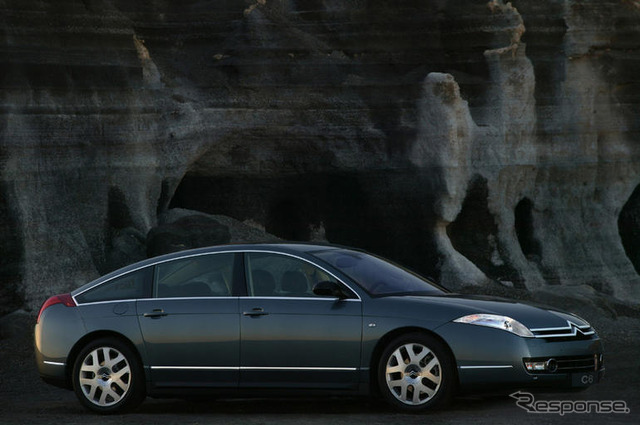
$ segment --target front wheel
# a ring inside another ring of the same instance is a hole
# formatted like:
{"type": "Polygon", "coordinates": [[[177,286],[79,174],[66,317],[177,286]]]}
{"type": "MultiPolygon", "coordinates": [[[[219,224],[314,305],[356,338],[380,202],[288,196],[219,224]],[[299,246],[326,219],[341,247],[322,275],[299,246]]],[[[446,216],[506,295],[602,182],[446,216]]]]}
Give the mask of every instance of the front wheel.
{"type": "Polygon", "coordinates": [[[407,412],[416,412],[439,406],[443,406],[450,400],[457,380],[451,356],[445,346],[438,340],[426,334],[414,333],[401,336],[392,341],[383,352],[378,367],[378,381],[381,393],[386,401],[400,410],[407,412]]]}
{"type": "Polygon", "coordinates": [[[75,393],[82,404],[90,410],[103,414],[120,412],[137,406],[144,398],[144,375],[137,357],[127,345],[114,338],[106,338],[93,341],[84,347],[76,359],[73,372],[73,385],[75,393]]]}

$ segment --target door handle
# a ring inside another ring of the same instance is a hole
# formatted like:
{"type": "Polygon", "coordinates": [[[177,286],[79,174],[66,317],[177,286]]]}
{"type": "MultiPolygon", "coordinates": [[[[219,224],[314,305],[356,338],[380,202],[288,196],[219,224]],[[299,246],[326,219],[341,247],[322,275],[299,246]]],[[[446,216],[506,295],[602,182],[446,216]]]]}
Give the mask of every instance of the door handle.
{"type": "Polygon", "coordinates": [[[143,314],[144,317],[157,318],[169,315],[161,309],[155,309],[151,311],[153,312],[148,312],[143,314]]]}
{"type": "Polygon", "coordinates": [[[251,311],[247,311],[243,312],[243,315],[248,316],[254,317],[268,315],[269,313],[264,311],[263,308],[255,307],[257,308],[253,308],[251,311]]]}

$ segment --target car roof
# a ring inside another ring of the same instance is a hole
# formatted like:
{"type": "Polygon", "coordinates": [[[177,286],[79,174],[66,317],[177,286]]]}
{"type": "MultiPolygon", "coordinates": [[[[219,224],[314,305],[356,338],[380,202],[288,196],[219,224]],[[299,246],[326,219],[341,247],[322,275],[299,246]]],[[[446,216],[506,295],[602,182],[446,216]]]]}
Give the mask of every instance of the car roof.
{"type": "Polygon", "coordinates": [[[231,244],[214,246],[184,250],[153,257],[121,268],[104,275],[72,291],[70,294],[74,296],[104,282],[134,271],[156,264],[186,257],[202,255],[219,252],[236,252],[260,250],[265,250],[292,254],[307,253],[323,250],[334,249],[348,249],[348,248],[336,245],[325,243],[301,243],[288,242],[284,243],[266,243],[244,244],[231,244]]]}

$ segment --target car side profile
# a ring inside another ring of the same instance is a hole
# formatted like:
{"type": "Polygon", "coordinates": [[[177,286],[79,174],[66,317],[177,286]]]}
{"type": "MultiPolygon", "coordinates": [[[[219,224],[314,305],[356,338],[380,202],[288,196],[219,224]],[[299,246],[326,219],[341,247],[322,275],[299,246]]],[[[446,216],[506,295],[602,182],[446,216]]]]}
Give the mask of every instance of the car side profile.
{"type": "Polygon", "coordinates": [[[363,251],[328,245],[298,244],[259,244],[219,246],[179,252],[153,258],[116,270],[67,294],[55,295],[42,304],[35,327],[35,351],[38,370],[44,381],[74,391],[84,407],[101,414],[131,410],[147,397],[278,395],[297,394],[376,394],[401,411],[417,411],[443,405],[458,391],[484,391],[489,388],[583,388],[599,381],[604,373],[602,343],[592,327],[584,320],[572,314],[502,299],[453,294],[431,282],[381,258],[363,251]]]}

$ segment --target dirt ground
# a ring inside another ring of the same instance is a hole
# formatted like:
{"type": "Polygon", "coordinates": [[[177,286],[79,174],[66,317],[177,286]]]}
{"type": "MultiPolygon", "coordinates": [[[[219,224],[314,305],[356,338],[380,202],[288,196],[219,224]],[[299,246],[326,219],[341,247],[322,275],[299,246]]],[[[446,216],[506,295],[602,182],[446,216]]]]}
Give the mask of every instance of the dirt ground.
{"type": "Polygon", "coordinates": [[[583,392],[566,394],[535,394],[536,400],[624,400],[631,412],[624,414],[588,414],[570,413],[563,415],[547,413],[529,413],[517,406],[514,399],[504,396],[479,396],[458,398],[445,410],[415,415],[404,415],[391,410],[379,401],[362,398],[251,399],[238,399],[220,400],[209,403],[193,403],[181,400],[156,400],[148,398],[135,412],[126,415],[100,417],[83,409],[72,392],[49,386],[40,380],[36,370],[32,345],[32,329],[36,318],[26,313],[17,312],[0,318],[0,424],[139,424],[143,423],[164,424],[204,424],[215,423],[253,425],[262,424],[416,424],[434,423],[447,424],[556,424],[591,424],[640,423],[640,320],[622,317],[616,319],[588,316],[591,322],[604,340],[606,352],[606,375],[604,381],[583,392]]]}

